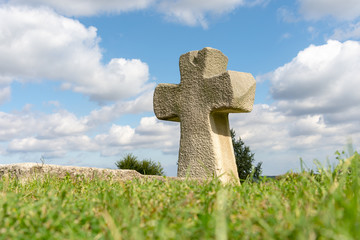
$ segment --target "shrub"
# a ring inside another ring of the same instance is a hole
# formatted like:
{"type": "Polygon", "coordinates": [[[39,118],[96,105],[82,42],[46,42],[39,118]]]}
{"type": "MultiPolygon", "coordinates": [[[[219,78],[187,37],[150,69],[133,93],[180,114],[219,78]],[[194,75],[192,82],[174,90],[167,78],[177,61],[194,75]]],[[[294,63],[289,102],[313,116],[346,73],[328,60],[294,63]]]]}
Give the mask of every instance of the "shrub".
{"type": "Polygon", "coordinates": [[[164,171],[162,166],[161,166],[159,162],[157,163],[154,162],[150,159],[146,159],[142,161],[139,161],[135,155],[131,154],[127,154],[126,156],[122,158],[122,160],[116,162],[115,165],[120,169],[128,169],[135,170],[140,173],[146,175],[157,175],[162,176],[164,175],[164,171]]]}
{"type": "Polygon", "coordinates": [[[260,162],[253,168],[254,157],[254,153],[251,153],[250,148],[244,144],[240,137],[237,141],[235,138],[236,132],[232,129],[230,130],[231,134],[232,142],[234,150],[235,157],[238,173],[240,180],[245,180],[247,177],[252,175],[254,179],[259,179],[259,178],[261,174],[261,169],[262,162],[260,162]]]}
{"type": "Polygon", "coordinates": [[[120,169],[127,169],[138,170],[138,166],[139,164],[137,157],[131,154],[127,154],[122,160],[116,162],[115,165],[120,169]]]}

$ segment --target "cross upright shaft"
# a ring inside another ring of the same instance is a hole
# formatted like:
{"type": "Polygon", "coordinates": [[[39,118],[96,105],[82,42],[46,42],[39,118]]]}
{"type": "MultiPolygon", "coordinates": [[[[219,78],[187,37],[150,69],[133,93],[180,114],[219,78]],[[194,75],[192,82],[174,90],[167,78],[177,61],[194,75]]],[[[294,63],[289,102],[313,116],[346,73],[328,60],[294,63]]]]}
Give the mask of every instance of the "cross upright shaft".
{"type": "Polygon", "coordinates": [[[154,94],[154,112],[159,119],[180,122],[181,128],[181,133],[178,166],[178,177],[188,176],[196,178],[206,178],[217,175],[224,183],[238,178],[228,119],[228,113],[250,112],[253,106],[256,83],[251,74],[231,71],[226,71],[228,59],[218,50],[210,48],[205,48],[199,51],[194,51],[181,55],[179,63],[181,78],[180,84],[159,84],[156,88],[154,94]]]}

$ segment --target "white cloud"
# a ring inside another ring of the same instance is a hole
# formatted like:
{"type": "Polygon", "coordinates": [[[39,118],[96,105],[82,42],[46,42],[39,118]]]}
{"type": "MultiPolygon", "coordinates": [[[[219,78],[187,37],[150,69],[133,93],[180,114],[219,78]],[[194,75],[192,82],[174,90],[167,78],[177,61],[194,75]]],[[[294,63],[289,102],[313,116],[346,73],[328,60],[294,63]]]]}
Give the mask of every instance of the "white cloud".
{"type": "Polygon", "coordinates": [[[6,153],[25,153],[38,152],[47,157],[58,157],[63,156],[70,151],[94,151],[98,149],[97,145],[87,136],[85,134],[89,129],[84,118],[78,118],[73,114],[63,110],[56,113],[47,115],[43,114],[37,114],[31,113],[26,107],[23,111],[15,113],[6,113],[0,112],[0,141],[7,143],[6,153]]]}
{"type": "MultiPolygon", "coordinates": [[[[135,59],[130,60],[121,58],[113,59],[106,65],[101,64],[102,53],[98,45],[99,38],[94,27],[87,28],[78,21],[61,16],[48,9],[40,8],[17,7],[6,5],[1,5],[0,11],[0,83],[7,84],[12,81],[28,81],[51,80],[63,82],[63,88],[88,95],[92,99],[99,102],[111,100],[115,101],[131,97],[152,88],[154,84],[148,83],[148,66],[139,60],[135,59]]],[[[5,93],[0,96],[7,97],[5,93]]]]}
{"type": "Polygon", "coordinates": [[[11,93],[11,88],[8,86],[4,86],[6,87],[0,87],[0,105],[6,101],[10,99],[11,93]]]}
{"type": "Polygon", "coordinates": [[[291,10],[285,7],[281,7],[277,10],[277,14],[280,19],[286,22],[291,23],[297,22],[299,21],[299,17],[295,15],[295,13],[291,10]]]}
{"type": "Polygon", "coordinates": [[[134,114],[146,112],[153,112],[153,91],[148,91],[138,97],[134,100],[124,102],[122,101],[117,102],[114,104],[101,107],[103,108],[93,110],[90,114],[86,117],[87,125],[91,126],[95,126],[101,124],[110,122],[118,118],[123,115],[128,114],[134,114]]]}
{"type": "Polygon", "coordinates": [[[353,39],[360,39],[360,22],[354,24],[352,23],[348,24],[348,26],[341,28],[337,28],[335,29],[333,35],[329,38],[331,39],[335,39],[340,41],[344,40],[353,39]]]}
{"type": "Polygon", "coordinates": [[[37,134],[38,138],[44,138],[48,139],[59,138],[63,136],[67,136],[76,135],[86,132],[90,128],[86,125],[86,121],[83,119],[79,119],[73,114],[63,110],[62,111],[49,115],[44,116],[42,121],[38,122],[37,127],[38,129],[37,134]]]}
{"type": "Polygon", "coordinates": [[[290,170],[298,170],[300,165],[300,158],[303,158],[307,165],[311,167],[314,159],[316,158],[324,162],[328,156],[333,157],[334,151],[342,149],[348,137],[352,137],[355,143],[360,143],[360,133],[359,129],[354,129],[356,120],[352,122],[352,128],[346,123],[341,122],[336,124],[332,123],[327,123],[323,114],[319,114],[299,116],[293,116],[285,114],[283,110],[280,110],[275,106],[264,105],[255,105],[252,113],[242,114],[230,114],[230,125],[236,132],[255,155],[255,161],[258,162],[262,161],[265,174],[272,175],[283,173],[290,170]]]}
{"type": "Polygon", "coordinates": [[[70,151],[96,151],[100,149],[88,136],[84,135],[80,135],[78,136],[68,136],[60,138],[54,139],[41,139],[33,137],[24,138],[20,139],[15,139],[11,141],[8,145],[7,150],[8,153],[25,153],[38,152],[45,157],[50,157],[48,158],[57,157],[62,157],[66,155],[70,151]]]}
{"type": "Polygon", "coordinates": [[[137,99],[126,102],[118,102],[112,105],[103,107],[97,110],[93,110],[89,115],[82,117],[78,117],[74,114],[60,108],[51,114],[37,113],[32,111],[31,105],[26,105],[22,111],[9,113],[0,112],[0,141],[8,145],[6,149],[7,153],[26,153],[37,152],[42,154],[47,157],[56,157],[63,156],[72,151],[98,151],[103,152],[103,155],[116,155],[127,149],[148,148],[154,147],[165,152],[175,151],[173,146],[180,139],[171,139],[171,137],[176,136],[173,125],[169,125],[160,123],[154,118],[143,118],[137,128],[132,128],[129,126],[121,126],[113,124],[108,133],[104,134],[97,133],[98,128],[103,129],[102,126],[111,122],[126,114],[140,113],[152,110],[152,99],[153,91],[140,95],[137,99]],[[164,140],[164,143],[157,145],[156,140],[164,140]],[[94,137],[89,137],[94,134],[98,134],[94,137]]]}
{"type": "Polygon", "coordinates": [[[360,1],[356,0],[297,0],[300,4],[300,11],[306,18],[311,19],[319,19],[323,17],[330,16],[334,17],[341,20],[351,20],[356,18],[360,16],[360,1]]]}
{"type": "Polygon", "coordinates": [[[142,149],[140,148],[151,149],[159,149],[166,153],[176,153],[178,150],[180,136],[179,133],[179,124],[175,123],[165,122],[157,120],[156,117],[142,117],[139,127],[133,128],[129,126],[121,126],[113,124],[108,133],[97,135],[94,139],[102,149],[102,155],[109,156],[118,154],[125,150],[142,149]]]}
{"type": "Polygon", "coordinates": [[[261,0],[248,1],[244,0],[199,0],[195,1],[189,0],[164,0],[159,2],[158,9],[163,13],[164,13],[168,20],[183,23],[187,25],[193,26],[200,25],[205,28],[209,27],[208,26],[208,16],[220,15],[225,14],[232,11],[240,6],[252,6],[265,4],[269,1],[261,0]]]}
{"type": "Polygon", "coordinates": [[[41,114],[35,114],[24,110],[24,111],[12,113],[8,113],[0,112],[0,141],[9,141],[15,138],[20,138],[37,137],[43,139],[52,139],[67,136],[72,136],[81,134],[85,132],[89,129],[84,118],[77,118],[75,115],[64,110],[49,115],[41,114]]]}
{"type": "Polygon", "coordinates": [[[206,28],[208,24],[206,18],[206,13],[217,14],[222,14],[231,11],[238,6],[246,4],[244,0],[227,0],[223,1],[213,0],[202,0],[198,1],[184,0],[177,1],[172,0],[168,1],[161,1],[159,8],[161,12],[165,13],[165,14],[169,20],[181,22],[191,26],[194,26],[199,24],[206,28]]]}
{"type": "Polygon", "coordinates": [[[306,157],[310,164],[315,157],[325,161],[327,155],[332,156],[335,150],[341,150],[346,143],[347,138],[351,137],[355,145],[360,143],[360,130],[358,124],[360,117],[359,107],[360,103],[360,97],[357,93],[360,86],[360,42],[352,41],[341,42],[330,40],[326,44],[318,46],[312,45],[302,51],[290,62],[261,78],[268,78],[271,83],[271,92],[275,102],[271,105],[255,105],[253,112],[246,114],[231,114],[231,125],[244,140],[255,152],[255,160],[264,162],[264,168],[271,169],[276,173],[273,167],[275,163],[298,167],[300,157],[306,157]]]}
{"type": "Polygon", "coordinates": [[[95,136],[95,140],[99,142],[104,146],[104,145],[111,146],[118,146],[120,145],[125,146],[131,144],[132,140],[133,139],[136,131],[129,126],[120,126],[113,124],[109,131],[109,134],[102,134],[95,136]]]}
{"type": "Polygon", "coordinates": [[[285,114],[274,106],[263,104],[254,106],[254,110],[248,114],[231,114],[231,125],[244,140],[250,146],[257,151],[265,151],[275,153],[291,151],[305,151],[342,145],[346,138],[336,134],[338,130],[346,124],[341,124],[341,126],[335,126],[325,123],[323,115],[319,114],[315,115],[297,116],[290,116],[285,114]]]}
{"type": "Polygon", "coordinates": [[[360,95],[356,93],[360,86],[360,42],[352,41],[348,41],[343,43],[333,40],[329,40],[326,44],[319,46],[312,45],[300,52],[292,61],[277,69],[269,75],[270,80],[272,84],[271,91],[273,98],[278,100],[277,106],[290,114],[296,115],[319,114],[341,114],[352,108],[355,105],[360,103],[360,95]]]}
{"type": "MultiPolygon", "coordinates": [[[[74,1],[70,0],[64,0],[60,1],[54,0],[7,0],[4,1],[12,4],[25,4],[31,6],[37,7],[42,6],[46,6],[50,7],[54,9],[58,12],[70,16],[87,16],[96,15],[102,13],[119,13],[129,11],[144,9],[148,7],[155,0],[104,0],[100,1],[96,0],[78,0],[74,1]]],[[[2,0],[0,2],[5,2],[2,0]]]]}
{"type": "Polygon", "coordinates": [[[0,141],[8,141],[16,137],[26,136],[29,134],[31,134],[34,129],[35,123],[34,119],[26,114],[22,115],[18,114],[12,114],[1,112],[0,113],[0,141]]]}
{"type": "Polygon", "coordinates": [[[132,1],[122,0],[118,1],[114,0],[105,0],[101,1],[93,0],[79,0],[75,1],[67,0],[60,1],[54,0],[0,0],[0,4],[5,3],[16,6],[25,5],[32,7],[48,7],[65,16],[92,16],[107,13],[119,14],[119,13],[138,10],[151,9],[156,9],[163,14],[170,21],[180,22],[186,25],[195,26],[200,25],[205,28],[208,26],[208,20],[209,16],[219,16],[230,12],[240,6],[246,6],[251,7],[259,5],[267,5],[271,0],[199,0],[195,1],[189,0],[130,0],[132,1]]]}
{"type": "Polygon", "coordinates": [[[110,100],[114,101],[120,99],[128,98],[136,95],[144,91],[151,90],[155,84],[147,83],[149,75],[147,64],[143,63],[139,60],[135,59],[131,60],[123,59],[112,59],[106,67],[94,73],[91,79],[80,78],[73,84],[63,84],[64,88],[69,88],[75,91],[89,95],[93,100],[97,101],[110,100]]]}

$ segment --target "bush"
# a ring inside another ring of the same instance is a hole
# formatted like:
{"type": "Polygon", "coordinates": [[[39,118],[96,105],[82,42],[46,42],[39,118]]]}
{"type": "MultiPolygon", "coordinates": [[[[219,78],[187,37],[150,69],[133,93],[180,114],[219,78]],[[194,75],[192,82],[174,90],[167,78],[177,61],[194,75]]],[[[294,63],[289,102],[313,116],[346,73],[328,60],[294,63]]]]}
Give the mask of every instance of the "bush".
{"type": "Polygon", "coordinates": [[[250,148],[244,144],[240,137],[237,141],[235,138],[236,132],[232,129],[230,130],[231,134],[232,142],[234,150],[235,157],[238,173],[240,180],[245,180],[247,177],[252,175],[254,179],[259,179],[259,178],[261,174],[261,169],[262,162],[260,162],[253,168],[254,157],[254,153],[251,153],[250,148]]]}
{"type": "Polygon", "coordinates": [[[120,169],[128,169],[135,170],[140,173],[146,175],[157,175],[162,176],[164,175],[164,171],[162,166],[161,166],[159,162],[157,163],[153,162],[150,158],[149,160],[146,159],[142,161],[138,161],[137,157],[132,154],[128,154],[121,160],[116,162],[115,165],[120,169]]]}

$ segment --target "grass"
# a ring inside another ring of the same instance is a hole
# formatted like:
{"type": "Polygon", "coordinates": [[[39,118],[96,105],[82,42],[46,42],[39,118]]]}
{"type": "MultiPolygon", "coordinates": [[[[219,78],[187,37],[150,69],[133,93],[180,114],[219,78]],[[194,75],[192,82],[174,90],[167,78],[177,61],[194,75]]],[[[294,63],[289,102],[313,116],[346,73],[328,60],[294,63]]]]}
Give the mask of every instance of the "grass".
{"type": "Polygon", "coordinates": [[[359,189],[360,157],[356,152],[353,157],[342,161],[336,169],[320,168],[318,174],[311,174],[304,171],[299,174],[289,174],[278,180],[264,179],[257,183],[247,181],[240,186],[222,185],[216,180],[203,184],[193,181],[161,181],[157,180],[121,182],[97,180],[46,177],[45,179],[36,179],[23,183],[15,179],[3,178],[0,182],[0,239],[307,239],[356,239],[360,234],[360,210],[359,189]]]}

